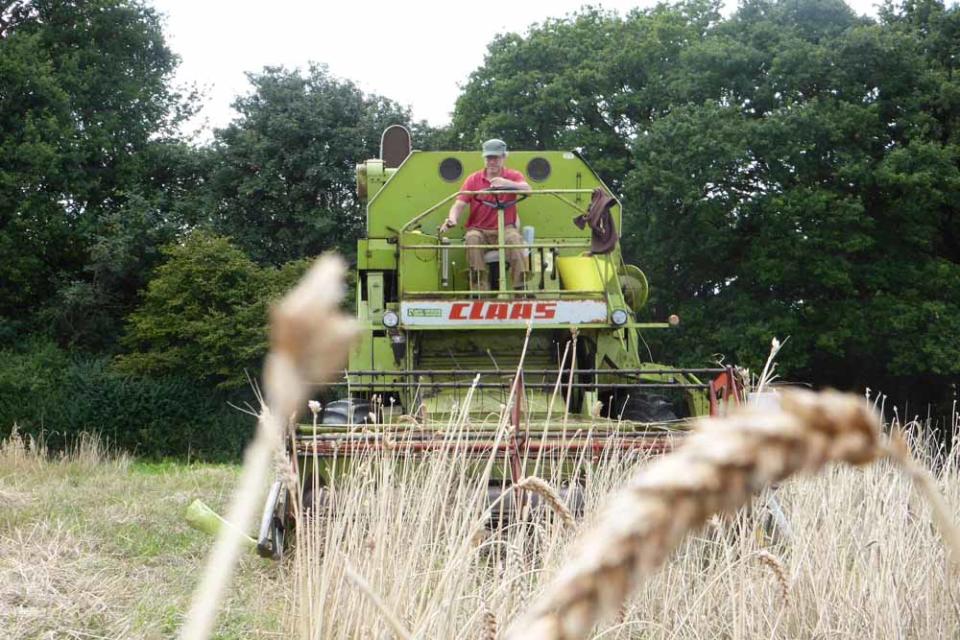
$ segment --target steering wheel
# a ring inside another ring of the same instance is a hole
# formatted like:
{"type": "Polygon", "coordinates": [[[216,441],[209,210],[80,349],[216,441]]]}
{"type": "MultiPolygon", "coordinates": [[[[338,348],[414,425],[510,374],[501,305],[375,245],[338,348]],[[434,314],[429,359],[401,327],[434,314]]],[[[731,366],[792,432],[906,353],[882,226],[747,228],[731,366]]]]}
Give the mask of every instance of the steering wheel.
{"type": "MultiPolygon", "coordinates": [[[[529,194],[525,192],[516,195],[515,199],[501,202],[498,194],[494,195],[494,201],[480,199],[484,204],[502,211],[509,207],[517,204],[528,198],[529,194]]],[[[502,192],[509,192],[516,193],[518,190],[502,187],[491,187],[485,191],[502,192]]]]}
{"type": "MultiPolygon", "coordinates": [[[[501,202],[499,194],[494,194],[494,201],[479,199],[483,204],[502,211],[509,207],[517,204],[528,198],[529,194],[525,192],[519,194],[516,189],[501,187],[492,187],[484,191],[493,192],[510,192],[516,194],[514,200],[504,201],[501,202]]],[[[444,233],[441,225],[438,229],[438,235],[444,233]]]]}

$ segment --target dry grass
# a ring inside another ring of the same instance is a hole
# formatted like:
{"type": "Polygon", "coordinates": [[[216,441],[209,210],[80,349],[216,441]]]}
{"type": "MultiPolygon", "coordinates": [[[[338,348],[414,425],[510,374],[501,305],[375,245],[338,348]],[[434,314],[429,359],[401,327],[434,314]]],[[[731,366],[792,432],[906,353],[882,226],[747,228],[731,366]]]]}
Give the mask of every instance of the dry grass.
{"type": "MultiPolygon", "coordinates": [[[[198,495],[220,509],[238,474],[233,466],[156,464],[138,463],[112,452],[96,437],[84,436],[65,453],[48,456],[41,445],[16,434],[0,442],[0,639],[15,640],[171,638],[181,624],[197,574],[196,568],[211,541],[184,525],[183,508],[198,495]]],[[[262,594],[283,592],[275,567],[250,557],[243,562],[240,579],[216,630],[217,638],[277,638],[282,600],[262,598],[262,594]]]]}
{"type": "MultiPolygon", "coordinates": [[[[944,544],[933,525],[927,502],[917,499],[907,477],[885,459],[863,468],[830,467],[819,475],[787,480],[773,492],[788,517],[793,535],[788,539],[773,530],[763,505],[770,490],[761,496],[753,510],[741,511],[684,539],[662,569],[641,582],[618,616],[607,616],[589,629],[588,638],[778,638],[949,637],[960,624],[960,595],[952,585],[944,544]]],[[[294,591],[286,617],[286,634],[301,639],[399,637],[365,590],[372,592],[412,638],[488,638],[491,611],[502,627],[526,610],[565,566],[583,559],[575,537],[598,522],[606,496],[628,477],[650,466],[646,460],[612,454],[602,465],[585,465],[587,513],[577,532],[544,503],[527,522],[477,536],[476,523],[485,521],[483,486],[466,457],[433,456],[412,465],[400,453],[388,451],[360,462],[335,490],[338,512],[303,526],[294,556],[284,563],[294,591]],[[346,565],[364,579],[364,590],[344,575],[346,565]]],[[[954,514],[960,506],[956,456],[937,458],[921,447],[922,463],[938,470],[937,483],[954,514]]],[[[559,486],[560,478],[549,478],[549,485],[559,486]]]]}
{"type": "MultiPolygon", "coordinates": [[[[399,638],[369,595],[373,594],[413,638],[490,638],[526,609],[571,559],[577,534],[597,523],[605,496],[648,463],[641,459],[612,455],[604,465],[585,465],[587,514],[573,529],[544,502],[526,523],[476,535],[476,523],[484,520],[483,490],[464,458],[439,456],[404,466],[402,452],[392,451],[359,463],[337,489],[344,499],[338,512],[305,528],[298,551],[279,565],[244,556],[214,632],[216,638],[399,638]],[[367,594],[345,575],[348,564],[366,584],[367,594]]],[[[841,638],[892,637],[928,639],[951,637],[960,625],[960,596],[927,503],[915,496],[908,479],[886,460],[861,468],[835,466],[816,476],[788,480],[774,491],[790,522],[793,537],[772,536],[761,507],[720,519],[683,541],[663,568],[643,582],[618,613],[590,630],[592,638],[841,638]],[[764,556],[771,553],[782,569],[782,579],[764,556]]],[[[170,638],[181,625],[209,540],[182,525],[182,508],[197,495],[221,509],[237,479],[237,468],[137,464],[118,458],[80,461],[69,456],[50,459],[8,440],[0,451],[0,637],[6,638],[170,638]]],[[[934,456],[931,446],[913,443],[923,465],[936,470],[936,484],[953,513],[960,511],[960,483],[956,456],[934,456]]]]}

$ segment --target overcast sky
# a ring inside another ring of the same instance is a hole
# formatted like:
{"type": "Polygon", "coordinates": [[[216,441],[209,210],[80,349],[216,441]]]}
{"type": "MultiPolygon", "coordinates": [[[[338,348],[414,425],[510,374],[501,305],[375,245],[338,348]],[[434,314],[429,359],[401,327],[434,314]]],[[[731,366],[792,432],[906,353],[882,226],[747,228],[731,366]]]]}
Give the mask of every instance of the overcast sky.
{"type": "MultiPolygon", "coordinates": [[[[333,75],[354,81],[364,92],[381,94],[411,108],[415,119],[438,125],[448,124],[460,87],[472,71],[482,64],[487,45],[498,32],[525,32],[528,26],[549,17],[563,17],[585,4],[584,0],[530,0],[479,2],[397,0],[393,2],[346,0],[331,2],[297,0],[152,0],[152,4],[167,17],[165,31],[169,45],[182,59],[177,81],[198,84],[205,93],[203,112],[191,128],[224,126],[236,115],[230,107],[234,97],[250,90],[244,72],[261,70],[265,66],[305,67],[311,61],[327,64],[333,75]]],[[[653,1],[602,0],[591,4],[624,13],[635,7],[653,6],[653,1]]],[[[875,0],[847,0],[857,12],[875,15],[875,0]]]]}

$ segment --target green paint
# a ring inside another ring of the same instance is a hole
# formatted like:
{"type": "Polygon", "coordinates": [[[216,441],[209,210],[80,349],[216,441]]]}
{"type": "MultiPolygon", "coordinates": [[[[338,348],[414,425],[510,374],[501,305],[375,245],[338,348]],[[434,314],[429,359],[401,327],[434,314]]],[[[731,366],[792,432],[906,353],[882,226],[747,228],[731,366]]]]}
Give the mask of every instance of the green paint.
{"type": "MultiPolygon", "coordinates": [[[[502,241],[486,248],[501,251],[489,267],[504,274],[489,292],[473,293],[469,289],[467,258],[463,240],[465,215],[461,216],[461,225],[445,234],[448,242],[442,244],[436,230],[446,217],[464,178],[484,165],[479,152],[413,152],[397,169],[386,169],[380,159],[369,160],[357,166],[358,195],[367,202],[366,221],[367,237],[358,242],[357,315],[364,327],[362,337],[350,359],[348,380],[355,385],[370,380],[349,373],[362,370],[393,371],[428,369],[438,372],[431,381],[464,381],[470,378],[444,376],[443,371],[487,369],[515,370],[523,346],[527,322],[518,311],[517,319],[471,320],[479,324],[467,328],[452,321],[429,327],[422,323],[443,320],[453,303],[487,299],[492,303],[553,302],[559,300],[603,300],[606,314],[545,327],[535,324],[525,360],[527,368],[558,368],[558,357],[575,328],[578,332],[578,368],[637,368],[651,363],[643,363],[640,332],[668,327],[665,323],[640,322],[636,316],[646,302],[648,287],[644,274],[635,266],[624,264],[619,245],[609,255],[590,255],[590,228],[579,229],[572,220],[588,208],[593,188],[606,188],[596,173],[575,153],[556,151],[517,151],[510,154],[506,166],[524,172],[534,192],[517,205],[521,227],[534,228],[534,243],[529,243],[527,289],[521,297],[509,289],[502,241]],[[436,307],[406,308],[397,330],[383,325],[384,313],[401,313],[402,303],[418,301],[436,307]],[[549,175],[539,182],[533,179],[527,165],[536,158],[549,162],[549,175]],[[441,163],[460,163],[463,172],[448,181],[440,173],[441,163]],[[611,323],[614,311],[626,311],[628,323],[619,327],[611,323]],[[561,278],[559,264],[564,262],[568,280],[561,278]]],[[[406,412],[423,405],[429,413],[448,412],[466,390],[391,387],[407,377],[382,378],[374,389],[352,390],[355,395],[393,392],[406,412]]],[[[477,415],[499,410],[509,391],[487,390],[474,396],[473,412],[477,415]]],[[[598,396],[596,391],[573,392],[571,411],[588,412],[598,396]]],[[[547,393],[529,393],[527,412],[530,416],[547,413],[547,393]]],[[[621,230],[621,206],[618,201],[610,210],[617,230],[621,230]]],[[[700,414],[703,404],[690,395],[689,406],[700,414]]],[[[597,376],[597,383],[614,381],[613,376],[597,376]]]]}

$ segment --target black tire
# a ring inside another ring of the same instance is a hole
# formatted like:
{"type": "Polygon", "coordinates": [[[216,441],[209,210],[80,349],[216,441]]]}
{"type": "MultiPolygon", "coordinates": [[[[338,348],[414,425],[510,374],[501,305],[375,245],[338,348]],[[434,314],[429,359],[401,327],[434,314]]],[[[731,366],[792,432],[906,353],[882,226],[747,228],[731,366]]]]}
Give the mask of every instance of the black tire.
{"type": "Polygon", "coordinates": [[[326,425],[333,424],[369,424],[373,422],[370,416],[371,409],[369,401],[358,399],[341,399],[329,403],[324,406],[321,423],[326,425]]]}
{"type": "Polygon", "coordinates": [[[679,419],[669,399],[663,396],[655,394],[636,394],[629,397],[623,407],[622,419],[634,422],[651,423],[659,423],[674,422],[679,419]]]}

